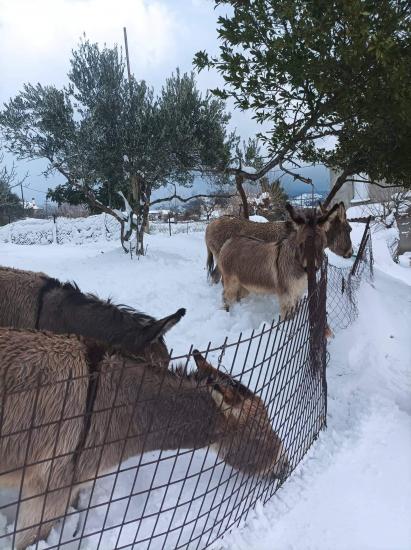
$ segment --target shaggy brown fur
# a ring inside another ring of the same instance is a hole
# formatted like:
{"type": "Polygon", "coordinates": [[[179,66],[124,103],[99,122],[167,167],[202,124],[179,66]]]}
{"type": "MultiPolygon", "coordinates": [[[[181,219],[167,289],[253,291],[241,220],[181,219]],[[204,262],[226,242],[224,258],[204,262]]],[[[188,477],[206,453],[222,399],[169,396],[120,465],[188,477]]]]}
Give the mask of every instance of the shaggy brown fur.
{"type": "Polygon", "coordinates": [[[251,292],[277,295],[280,303],[281,317],[289,316],[307,286],[306,268],[308,263],[306,245],[307,239],[312,239],[313,244],[314,264],[317,269],[321,264],[326,241],[325,233],[329,219],[337,209],[337,206],[324,216],[313,212],[307,213],[297,212],[288,204],[289,211],[296,229],[275,243],[248,237],[234,237],[225,242],[218,257],[218,267],[222,277],[224,289],[223,294],[224,301],[227,311],[233,303],[251,292]]]}
{"type": "Polygon", "coordinates": [[[144,452],[162,449],[197,448],[211,444],[222,459],[235,468],[247,473],[280,477],[287,475],[288,461],[281,441],[272,429],[266,409],[261,399],[226,374],[222,375],[196,351],[195,357],[198,369],[193,375],[179,374],[106,349],[81,337],[0,328],[0,409],[2,413],[2,428],[0,442],[0,484],[23,488],[23,497],[17,519],[17,549],[23,549],[36,540],[46,538],[54,522],[66,512],[82,486],[129,457],[144,452]],[[91,400],[90,385],[94,385],[95,391],[91,400]]]}
{"type": "Polygon", "coordinates": [[[154,360],[160,361],[167,365],[169,361],[169,354],[162,336],[179,321],[185,313],[185,309],[180,309],[174,314],[157,321],[152,317],[136,311],[126,306],[118,306],[109,301],[103,301],[94,295],[82,293],[76,285],[71,283],[63,283],[42,273],[37,273],[10,268],[0,267],[0,326],[7,326],[21,328],[49,330],[56,333],[72,333],[102,341],[130,353],[142,353],[152,355],[154,360]]]}
{"type": "MultiPolygon", "coordinates": [[[[242,219],[225,216],[211,222],[206,228],[207,264],[208,274],[212,282],[217,283],[220,279],[220,274],[217,266],[219,253],[225,242],[230,238],[243,236],[254,237],[267,242],[279,242],[296,230],[292,222],[293,221],[260,223],[242,219]]],[[[351,228],[347,220],[344,203],[339,203],[338,209],[329,221],[329,225],[326,232],[327,242],[327,246],[335,253],[340,256],[349,257],[352,255],[352,245],[350,237],[351,228]]],[[[321,206],[321,213],[326,215],[328,211],[321,206]]],[[[309,214],[310,210],[306,209],[302,213],[309,214]]]]}

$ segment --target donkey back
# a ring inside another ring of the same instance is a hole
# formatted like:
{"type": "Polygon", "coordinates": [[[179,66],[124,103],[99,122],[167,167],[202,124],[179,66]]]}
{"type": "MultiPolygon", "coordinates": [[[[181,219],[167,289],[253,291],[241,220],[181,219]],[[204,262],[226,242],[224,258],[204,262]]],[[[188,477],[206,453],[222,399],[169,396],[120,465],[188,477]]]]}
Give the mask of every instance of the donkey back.
{"type": "Polygon", "coordinates": [[[109,300],[105,301],[92,294],[84,294],[74,283],[63,283],[42,273],[0,267],[0,296],[2,303],[0,314],[0,326],[10,326],[18,328],[49,330],[56,333],[72,333],[95,339],[133,354],[149,354],[166,365],[169,361],[169,354],[163,337],[185,314],[185,309],[180,309],[171,315],[159,320],[128,307],[115,305],[109,300]]]}

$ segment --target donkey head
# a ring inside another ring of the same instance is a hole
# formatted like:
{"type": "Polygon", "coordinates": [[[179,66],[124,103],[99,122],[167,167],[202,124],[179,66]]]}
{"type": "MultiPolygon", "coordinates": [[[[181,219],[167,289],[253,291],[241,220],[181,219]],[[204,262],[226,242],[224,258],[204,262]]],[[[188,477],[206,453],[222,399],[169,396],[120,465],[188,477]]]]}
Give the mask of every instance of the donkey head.
{"type": "Polygon", "coordinates": [[[275,478],[283,479],[287,475],[289,468],[288,459],[280,439],[272,428],[268,413],[263,401],[249,389],[226,373],[219,371],[206,361],[198,351],[194,349],[193,356],[198,368],[198,376],[200,380],[205,380],[211,395],[223,417],[221,428],[221,437],[214,445],[219,455],[228,463],[235,468],[251,474],[269,475],[275,478]]]}
{"type": "Polygon", "coordinates": [[[287,203],[286,208],[289,214],[295,230],[296,257],[300,265],[306,270],[309,262],[309,256],[312,255],[314,261],[315,269],[319,269],[321,265],[323,256],[323,252],[327,245],[327,241],[326,232],[329,230],[330,224],[337,215],[338,205],[336,205],[325,214],[319,213],[314,210],[308,211],[299,210],[294,208],[291,204],[287,203]]]}
{"type": "MultiPolygon", "coordinates": [[[[350,234],[352,229],[347,220],[346,211],[344,203],[340,202],[337,209],[337,215],[333,217],[329,224],[329,228],[327,232],[327,245],[334,253],[345,258],[350,258],[353,252],[350,234]]],[[[319,207],[321,214],[325,215],[329,211],[319,202],[319,207]]]]}

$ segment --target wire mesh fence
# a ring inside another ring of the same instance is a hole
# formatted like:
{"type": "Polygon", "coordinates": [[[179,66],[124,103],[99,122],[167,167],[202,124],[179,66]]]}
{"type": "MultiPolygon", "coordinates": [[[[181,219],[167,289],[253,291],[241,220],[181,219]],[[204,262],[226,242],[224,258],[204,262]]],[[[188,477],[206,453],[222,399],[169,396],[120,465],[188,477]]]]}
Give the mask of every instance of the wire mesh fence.
{"type": "Polygon", "coordinates": [[[346,328],[353,322],[358,315],[357,295],[357,291],[361,281],[364,277],[367,281],[371,281],[373,277],[373,263],[372,244],[370,228],[370,220],[367,218],[363,235],[353,265],[345,268],[328,265],[328,272],[327,299],[327,315],[330,328],[334,331],[346,328]]]}
{"type": "Polygon", "coordinates": [[[301,301],[290,319],[278,319],[258,330],[215,348],[210,343],[201,354],[192,348],[187,355],[171,358],[171,366],[159,365],[155,358],[129,356],[79,337],[0,328],[1,377],[0,382],[0,484],[18,487],[0,502],[0,548],[47,548],[84,549],[198,549],[213,546],[225,532],[243,520],[257,501],[267,502],[296,467],[326,424],[327,397],[326,378],[326,307],[334,328],[345,326],[356,313],[355,295],[360,278],[372,264],[371,243],[367,227],[353,273],[338,272],[325,262],[312,281],[309,295],[301,301]]]}

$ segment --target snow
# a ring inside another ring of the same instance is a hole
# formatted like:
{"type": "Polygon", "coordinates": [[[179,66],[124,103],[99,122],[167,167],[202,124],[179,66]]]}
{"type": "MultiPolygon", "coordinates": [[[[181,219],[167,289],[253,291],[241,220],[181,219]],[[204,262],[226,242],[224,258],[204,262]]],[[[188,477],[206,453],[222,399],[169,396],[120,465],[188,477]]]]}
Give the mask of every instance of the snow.
{"type": "Polygon", "coordinates": [[[299,195],[292,197],[289,201],[292,205],[302,207],[317,206],[319,201],[323,200],[323,196],[317,193],[303,193],[299,195]]]}
{"type": "Polygon", "coordinates": [[[328,428],[277,496],[263,508],[259,507],[247,521],[246,527],[225,537],[224,548],[270,550],[274,548],[301,549],[368,550],[409,550],[411,543],[411,524],[409,520],[411,508],[411,382],[410,374],[411,354],[409,339],[411,288],[403,283],[393,283],[392,279],[377,270],[375,286],[362,285],[359,298],[360,316],[348,329],[339,333],[329,347],[331,359],[328,369],[328,428]]]}
{"type": "Polygon", "coordinates": [[[242,170],[250,174],[256,174],[257,172],[256,168],[248,165],[242,165],[242,170]]]}
{"type": "Polygon", "coordinates": [[[254,222],[265,223],[269,222],[268,221],[264,216],[258,215],[253,215],[249,217],[250,220],[254,222]]]}
{"type": "Polygon", "coordinates": [[[240,169],[250,174],[254,174],[258,172],[257,171],[256,168],[248,165],[243,164],[238,160],[240,159],[234,159],[229,165],[230,168],[236,169],[240,169]]]}
{"type": "MultiPolygon", "coordinates": [[[[35,245],[70,244],[83,245],[91,242],[118,241],[120,236],[120,225],[114,217],[104,214],[81,218],[71,218],[57,217],[55,222],[51,219],[42,219],[28,218],[0,227],[0,242],[10,243],[22,245],[35,245]]],[[[174,222],[174,217],[162,222],[157,220],[150,222],[150,233],[170,233],[169,220],[171,223],[171,234],[205,231],[206,223],[202,221],[194,221],[174,222]]],[[[127,213],[117,210],[117,214],[129,220],[127,213]]]]}
{"type": "Polygon", "coordinates": [[[265,201],[269,200],[270,196],[268,192],[264,192],[262,193],[256,197],[251,199],[251,202],[256,205],[260,205],[264,203],[265,201]]]}
{"type": "MultiPolygon", "coordinates": [[[[386,243],[395,234],[393,229],[374,232],[373,239],[376,277],[373,285],[362,283],[359,292],[359,317],[347,330],[338,332],[329,346],[330,360],[328,368],[328,429],[322,433],[303,461],[277,494],[264,507],[259,505],[239,527],[214,546],[232,550],[266,549],[295,550],[409,550],[411,546],[411,356],[409,329],[411,322],[411,269],[405,260],[396,265],[392,260],[386,243]]],[[[123,253],[117,240],[95,229],[102,226],[99,216],[90,222],[68,221],[64,225],[88,224],[90,238],[78,238],[76,231],[67,229],[67,238],[62,246],[21,245],[10,242],[10,226],[0,229],[1,264],[44,272],[64,280],[75,280],[83,291],[91,291],[159,317],[169,314],[181,307],[187,307],[187,315],[168,334],[167,343],[175,355],[187,353],[191,343],[202,350],[210,340],[215,347],[221,345],[226,337],[231,341],[237,340],[241,331],[245,337],[278,315],[278,305],[275,299],[262,296],[250,296],[227,313],[222,309],[221,286],[209,286],[206,280],[204,234],[204,225],[170,236],[159,231],[146,237],[148,256],[132,260],[123,253]]],[[[152,481],[154,452],[126,461],[122,469],[144,462],[138,474],[137,487],[141,491],[152,481]]],[[[164,496],[166,505],[173,506],[180,494],[181,483],[176,483],[166,492],[159,488],[151,493],[148,506],[151,511],[158,510],[164,496]]],[[[128,495],[134,480],[135,470],[122,472],[115,486],[115,496],[128,495]]],[[[106,502],[113,488],[113,476],[99,482],[93,497],[94,504],[106,502]]],[[[107,509],[102,505],[92,510],[88,516],[86,533],[101,527],[107,509]]],[[[11,229],[19,234],[39,233],[40,220],[24,220],[11,229]]],[[[109,526],[121,522],[126,507],[123,500],[109,508],[109,526]]],[[[141,514],[146,496],[132,497],[127,519],[141,514]]],[[[64,537],[71,538],[79,520],[82,528],[83,514],[73,514],[67,523],[64,537]]],[[[101,545],[104,550],[114,548],[119,529],[105,532],[101,545]]],[[[130,522],[122,532],[121,545],[132,541],[137,530],[137,522],[130,522]]],[[[170,476],[171,466],[165,461],[157,472],[158,484],[170,476]]],[[[353,224],[352,238],[357,248],[365,224],[353,224]]],[[[153,518],[140,523],[139,538],[152,532],[153,518]]],[[[0,534],[10,529],[12,520],[0,514],[0,534]]],[[[96,549],[98,535],[84,541],[82,550],[96,549]]],[[[199,469],[205,455],[205,451],[196,451],[192,466],[199,469]]],[[[170,513],[163,513],[157,531],[162,531],[172,519],[170,513]]],[[[175,468],[175,475],[183,477],[188,465],[183,459],[175,468]]],[[[331,262],[346,266],[352,262],[328,253],[331,262]]],[[[59,530],[54,527],[47,544],[58,542],[59,530]]],[[[189,495],[198,480],[194,477],[184,488],[189,495]]],[[[87,504],[90,493],[86,490],[81,494],[80,506],[87,504]]],[[[177,523],[187,510],[181,506],[174,519],[177,523]]],[[[157,548],[163,542],[160,537],[152,547],[157,548]]],[[[208,483],[205,477],[199,485],[199,490],[208,483]]],[[[194,508],[191,512],[195,518],[200,510],[194,508]]],[[[38,548],[48,548],[43,541],[38,548]]],[[[226,468],[224,478],[231,473],[226,468]]]]}
{"type": "Polygon", "coordinates": [[[398,261],[401,266],[406,267],[411,267],[411,252],[405,252],[405,253],[399,256],[398,261]]]}
{"type": "Polygon", "coordinates": [[[120,232],[120,224],[111,216],[103,214],[80,218],[71,218],[57,217],[55,224],[53,219],[46,219],[28,218],[0,227],[0,242],[8,242],[20,245],[40,245],[63,244],[76,244],[80,245],[90,242],[97,242],[105,240],[113,240],[118,241],[120,232]]]}

